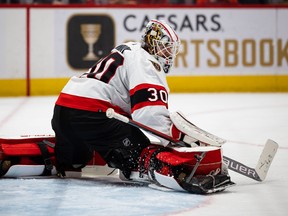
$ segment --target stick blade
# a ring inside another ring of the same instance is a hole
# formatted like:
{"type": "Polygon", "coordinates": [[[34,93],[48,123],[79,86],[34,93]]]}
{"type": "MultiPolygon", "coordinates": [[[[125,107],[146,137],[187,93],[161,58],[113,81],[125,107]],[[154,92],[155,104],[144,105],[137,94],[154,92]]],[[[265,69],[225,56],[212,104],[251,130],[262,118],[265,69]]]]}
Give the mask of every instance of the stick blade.
{"type": "Polygon", "coordinates": [[[274,141],[270,139],[268,139],[261,154],[260,158],[256,167],[255,170],[259,177],[261,181],[264,181],[266,177],[269,170],[271,164],[273,160],[278,148],[278,144],[274,141]]]}

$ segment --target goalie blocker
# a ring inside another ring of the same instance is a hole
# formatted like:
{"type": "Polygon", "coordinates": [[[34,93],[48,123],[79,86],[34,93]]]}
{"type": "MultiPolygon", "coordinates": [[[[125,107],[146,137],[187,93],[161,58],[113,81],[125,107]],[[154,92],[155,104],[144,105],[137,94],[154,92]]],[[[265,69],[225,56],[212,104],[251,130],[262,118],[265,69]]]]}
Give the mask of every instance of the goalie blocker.
{"type": "MultiPolygon", "coordinates": [[[[193,148],[181,147],[177,147],[171,148],[158,145],[150,145],[143,150],[139,159],[139,165],[137,170],[132,170],[130,176],[124,180],[146,182],[175,190],[186,191],[191,193],[204,194],[220,191],[234,184],[222,167],[223,166],[221,149],[218,147],[197,147],[193,148]]],[[[8,139],[0,138],[0,176],[5,177],[42,176],[56,175],[54,149],[55,138],[51,136],[37,137],[24,137],[12,139],[8,139]]],[[[99,154],[95,153],[93,160],[87,165],[105,165],[106,163],[99,154]]],[[[123,175],[121,177],[123,181],[123,175]]]]}

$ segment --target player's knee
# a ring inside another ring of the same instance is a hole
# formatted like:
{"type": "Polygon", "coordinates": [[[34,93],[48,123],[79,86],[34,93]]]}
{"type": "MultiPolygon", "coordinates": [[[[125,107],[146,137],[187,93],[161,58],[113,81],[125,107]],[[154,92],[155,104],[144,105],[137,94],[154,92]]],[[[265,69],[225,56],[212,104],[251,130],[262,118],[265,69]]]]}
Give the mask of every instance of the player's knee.
{"type": "Polygon", "coordinates": [[[111,150],[108,155],[104,158],[107,163],[109,167],[114,168],[120,169],[126,178],[129,179],[130,174],[132,170],[137,168],[138,164],[137,157],[138,159],[137,155],[135,155],[131,154],[131,151],[122,148],[118,148],[118,149],[111,150]]]}

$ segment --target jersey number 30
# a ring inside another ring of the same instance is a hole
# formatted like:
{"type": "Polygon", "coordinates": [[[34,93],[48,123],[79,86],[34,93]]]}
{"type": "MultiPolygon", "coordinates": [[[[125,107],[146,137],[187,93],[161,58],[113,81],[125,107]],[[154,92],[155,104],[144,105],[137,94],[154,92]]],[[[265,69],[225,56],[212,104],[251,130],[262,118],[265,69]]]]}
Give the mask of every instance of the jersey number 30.
{"type": "Polygon", "coordinates": [[[154,101],[158,101],[159,99],[166,104],[168,101],[168,96],[166,91],[162,90],[160,90],[160,91],[155,88],[149,88],[148,91],[149,92],[151,93],[151,97],[148,98],[148,100],[152,102],[154,101]]]}

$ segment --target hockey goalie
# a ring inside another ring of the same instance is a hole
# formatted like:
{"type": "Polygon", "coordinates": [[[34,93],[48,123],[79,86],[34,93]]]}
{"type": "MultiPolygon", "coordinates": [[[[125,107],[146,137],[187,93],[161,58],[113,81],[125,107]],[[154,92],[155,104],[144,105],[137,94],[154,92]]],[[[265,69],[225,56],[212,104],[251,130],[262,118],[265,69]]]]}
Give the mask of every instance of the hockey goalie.
{"type": "MultiPolygon", "coordinates": [[[[207,134],[200,134],[197,139],[193,138],[188,135],[184,136],[186,147],[170,144],[165,147],[158,142],[153,144],[149,142],[140,152],[139,157],[133,157],[139,148],[131,149],[115,149],[112,154],[114,158],[107,158],[107,162],[102,158],[99,153],[94,152],[91,160],[85,164],[72,164],[70,167],[66,166],[65,170],[56,170],[57,165],[54,151],[55,147],[55,136],[24,137],[11,139],[12,138],[0,138],[0,177],[46,176],[56,175],[63,178],[68,170],[81,173],[81,169],[86,165],[103,166],[107,163],[109,167],[120,169],[120,179],[126,181],[146,182],[157,187],[162,187],[172,189],[178,191],[185,191],[197,194],[207,194],[222,191],[234,184],[230,179],[222,159],[221,147],[211,146],[206,144],[220,141],[214,137],[207,138],[207,134]],[[207,141],[204,144],[203,140],[207,141]]],[[[197,132],[192,126],[186,123],[182,116],[177,113],[172,116],[173,120],[180,129],[189,130],[193,133],[197,132]]],[[[172,130],[180,131],[176,128],[172,130]]]]}
{"type": "Polygon", "coordinates": [[[52,122],[52,127],[56,136],[48,140],[20,140],[19,144],[16,139],[11,143],[7,140],[1,140],[1,176],[7,176],[16,165],[37,165],[42,163],[44,167],[40,175],[51,174],[55,166],[58,177],[65,177],[68,170],[79,170],[99,158],[111,167],[120,170],[122,178],[129,181],[145,181],[156,185],[173,189],[203,194],[220,191],[233,184],[222,161],[221,146],[225,141],[203,132],[185,120],[184,116],[179,113],[171,114],[168,108],[169,89],[166,79],[166,75],[171,69],[175,58],[180,48],[180,40],[177,34],[166,22],[153,19],[149,21],[144,30],[141,41],[124,43],[117,46],[99,60],[85,73],[79,76],[73,76],[62,90],[55,104],[52,122]],[[164,138],[158,137],[160,142],[156,145],[151,143],[145,134],[138,128],[116,119],[107,117],[107,110],[112,108],[116,112],[123,115],[163,133],[177,141],[173,143],[164,138]],[[181,141],[185,145],[178,145],[181,141]]]}

